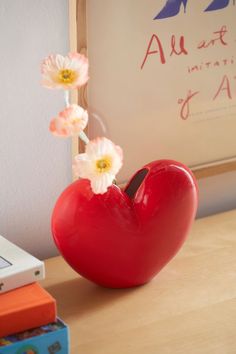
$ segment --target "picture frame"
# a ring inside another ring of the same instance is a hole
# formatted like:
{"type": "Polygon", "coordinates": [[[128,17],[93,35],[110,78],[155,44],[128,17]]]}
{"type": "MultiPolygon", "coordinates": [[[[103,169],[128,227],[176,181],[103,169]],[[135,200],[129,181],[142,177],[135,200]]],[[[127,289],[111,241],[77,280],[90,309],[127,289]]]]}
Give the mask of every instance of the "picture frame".
{"type": "MultiPolygon", "coordinates": [[[[69,0],[70,28],[70,45],[71,51],[76,51],[83,54],[87,55],[88,44],[87,27],[88,26],[87,19],[88,15],[87,10],[87,4],[89,0],[69,0]]],[[[197,178],[199,179],[213,176],[229,172],[236,170],[236,149],[235,151],[235,157],[234,154],[228,156],[215,158],[211,161],[207,161],[207,163],[194,164],[188,164],[197,178]]],[[[77,94],[72,97],[74,102],[76,102],[82,106],[87,109],[89,108],[87,94],[87,84],[85,87],[81,88],[77,94]]],[[[78,142],[78,139],[74,139],[72,144],[73,148],[73,156],[80,152],[84,151],[84,142],[78,142]]],[[[225,142],[227,145],[227,140],[222,143],[222,149],[225,142]]],[[[146,158],[148,163],[149,160],[148,155],[146,158]]],[[[98,4],[101,6],[101,2],[98,4]]],[[[121,182],[125,182],[124,180],[121,182]]]]}

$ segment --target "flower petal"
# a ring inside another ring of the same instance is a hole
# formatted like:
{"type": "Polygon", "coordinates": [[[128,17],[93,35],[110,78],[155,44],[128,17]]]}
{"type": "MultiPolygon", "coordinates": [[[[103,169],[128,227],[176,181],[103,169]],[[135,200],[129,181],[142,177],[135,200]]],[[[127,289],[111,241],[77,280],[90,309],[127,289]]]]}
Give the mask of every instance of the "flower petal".
{"type": "Polygon", "coordinates": [[[91,187],[94,193],[97,194],[103,194],[107,192],[108,187],[110,187],[111,186],[114,179],[114,176],[109,174],[102,174],[102,175],[95,178],[91,181],[91,187]]]}
{"type": "Polygon", "coordinates": [[[79,155],[75,156],[73,166],[72,164],[73,170],[74,172],[77,177],[87,178],[91,180],[94,176],[93,170],[91,166],[92,165],[92,161],[88,159],[87,154],[85,153],[81,154],[77,154],[79,155]]]}
{"type": "Polygon", "coordinates": [[[71,134],[70,133],[67,126],[65,125],[63,120],[59,118],[54,118],[50,123],[49,129],[53,135],[60,137],[67,137],[71,134]]]}

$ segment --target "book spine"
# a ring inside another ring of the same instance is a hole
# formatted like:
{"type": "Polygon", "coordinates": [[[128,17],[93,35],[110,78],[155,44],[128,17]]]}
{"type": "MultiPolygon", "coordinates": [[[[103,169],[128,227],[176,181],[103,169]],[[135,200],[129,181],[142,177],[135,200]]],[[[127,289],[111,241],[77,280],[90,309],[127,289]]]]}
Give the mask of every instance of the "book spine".
{"type": "Polygon", "coordinates": [[[42,261],[39,265],[34,267],[30,269],[25,270],[21,272],[16,273],[12,275],[1,278],[0,283],[0,294],[8,291],[13,290],[19,287],[41,280],[45,278],[45,271],[44,264],[42,261]]]}
{"type": "Polygon", "coordinates": [[[0,337],[2,337],[15,333],[42,326],[56,321],[56,303],[54,299],[42,304],[37,304],[29,308],[20,309],[17,311],[5,314],[1,316],[0,327],[0,337]]]}

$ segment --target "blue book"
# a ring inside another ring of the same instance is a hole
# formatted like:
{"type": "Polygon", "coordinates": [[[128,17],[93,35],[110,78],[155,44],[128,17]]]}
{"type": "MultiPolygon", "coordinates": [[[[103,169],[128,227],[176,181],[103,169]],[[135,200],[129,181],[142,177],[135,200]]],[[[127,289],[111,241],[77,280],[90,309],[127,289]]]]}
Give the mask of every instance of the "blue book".
{"type": "Polygon", "coordinates": [[[42,326],[37,328],[22,332],[2,338],[0,338],[0,354],[69,354],[69,331],[67,325],[57,318],[57,322],[42,326]]]}

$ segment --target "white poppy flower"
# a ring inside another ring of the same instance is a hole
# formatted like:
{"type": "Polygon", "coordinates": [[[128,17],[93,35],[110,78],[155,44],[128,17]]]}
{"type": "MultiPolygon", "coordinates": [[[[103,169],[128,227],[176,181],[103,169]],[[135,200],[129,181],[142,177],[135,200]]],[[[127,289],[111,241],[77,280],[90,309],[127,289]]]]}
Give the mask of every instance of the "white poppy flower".
{"type": "Polygon", "coordinates": [[[77,53],[69,53],[68,56],[63,57],[62,55],[58,54],[54,55],[50,55],[44,59],[41,66],[42,78],[42,85],[48,88],[57,89],[63,89],[65,90],[78,88],[84,85],[89,79],[88,74],[88,59],[84,55],[77,53]]]}
{"type": "Polygon", "coordinates": [[[86,145],[85,153],[77,155],[73,166],[74,171],[76,176],[89,179],[91,183],[91,188],[95,194],[104,194],[112,183],[116,175],[119,171],[122,165],[123,155],[122,149],[107,138],[103,137],[102,138],[98,138],[91,141],[86,145]]]}

